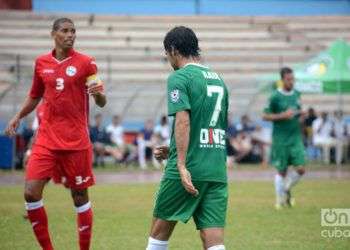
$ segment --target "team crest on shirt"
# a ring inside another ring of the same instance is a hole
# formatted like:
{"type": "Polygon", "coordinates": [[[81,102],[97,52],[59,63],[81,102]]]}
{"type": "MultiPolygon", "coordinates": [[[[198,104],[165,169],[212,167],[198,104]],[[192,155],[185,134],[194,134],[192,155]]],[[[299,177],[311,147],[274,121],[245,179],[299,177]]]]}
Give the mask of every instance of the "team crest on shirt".
{"type": "Polygon", "coordinates": [[[77,70],[74,66],[68,66],[66,69],[66,73],[67,75],[72,77],[73,76],[76,74],[77,70]]]}
{"type": "Polygon", "coordinates": [[[171,90],[170,95],[171,101],[175,103],[178,102],[179,98],[179,91],[180,90],[176,89],[172,91],[171,90]]]}

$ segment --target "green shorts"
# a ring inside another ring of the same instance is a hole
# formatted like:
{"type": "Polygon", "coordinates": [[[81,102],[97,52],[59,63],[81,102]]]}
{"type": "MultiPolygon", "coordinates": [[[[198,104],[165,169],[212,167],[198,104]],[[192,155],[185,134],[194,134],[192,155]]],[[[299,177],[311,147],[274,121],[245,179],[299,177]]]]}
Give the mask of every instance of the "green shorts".
{"type": "Polygon", "coordinates": [[[218,182],[196,181],[192,181],[195,188],[199,191],[199,195],[195,197],[188,193],[184,188],[180,180],[170,179],[162,179],[159,190],[156,198],[154,212],[154,217],[169,221],[181,221],[186,223],[192,216],[198,230],[206,228],[218,227],[223,228],[225,225],[227,205],[228,196],[227,183],[218,182]]]}
{"type": "Polygon", "coordinates": [[[305,165],[305,151],[304,146],[301,142],[293,145],[272,145],[271,152],[271,164],[279,171],[286,171],[289,165],[290,166],[294,166],[296,167],[305,165]]]}

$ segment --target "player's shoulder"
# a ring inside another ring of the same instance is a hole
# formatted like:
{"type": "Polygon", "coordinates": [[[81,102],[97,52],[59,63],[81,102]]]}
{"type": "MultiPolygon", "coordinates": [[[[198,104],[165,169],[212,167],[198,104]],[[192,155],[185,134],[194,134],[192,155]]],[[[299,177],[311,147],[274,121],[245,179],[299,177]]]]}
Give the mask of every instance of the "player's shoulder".
{"type": "Polygon", "coordinates": [[[185,68],[181,68],[177,70],[176,70],[169,75],[168,79],[168,83],[170,83],[174,81],[181,82],[186,82],[189,78],[189,74],[186,70],[185,68]]]}
{"type": "Polygon", "coordinates": [[[84,61],[88,62],[95,61],[95,58],[92,56],[76,51],[75,50],[74,55],[75,57],[80,58],[78,59],[84,61]]]}
{"type": "Polygon", "coordinates": [[[35,58],[35,63],[45,62],[52,59],[52,52],[47,53],[41,54],[35,58]]]}
{"type": "Polygon", "coordinates": [[[294,93],[296,97],[300,97],[301,96],[301,92],[299,91],[294,89],[294,93]]]}

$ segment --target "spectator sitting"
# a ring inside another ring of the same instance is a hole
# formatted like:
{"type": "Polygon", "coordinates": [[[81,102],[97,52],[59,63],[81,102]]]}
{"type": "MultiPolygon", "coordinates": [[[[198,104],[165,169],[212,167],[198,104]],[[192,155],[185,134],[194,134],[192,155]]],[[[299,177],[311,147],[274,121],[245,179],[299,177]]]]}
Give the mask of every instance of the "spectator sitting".
{"type": "Polygon", "coordinates": [[[313,142],[314,146],[319,147],[322,149],[322,154],[324,163],[329,164],[330,162],[330,152],[331,148],[336,146],[335,132],[334,129],[333,123],[330,118],[329,120],[328,113],[326,112],[322,112],[320,117],[316,119],[313,123],[312,128],[313,138],[313,142]]]}
{"type": "Polygon", "coordinates": [[[240,130],[235,138],[231,141],[233,147],[235,151],[235,161],[238,163],[257,163],[262,161],[261,156],[254,151],[253,150],[253,145],[251,136],[246,131],[240,130]]]}
{"type": "Polygon", "coordinates": [[[334,120],[333,122],[335,139],[336,141],[336,155],[335,159],[337,165],[340,165],[344,159],[343,160],[344,152],[347,152],[347,150],[349,142],[349,135],[346,122],[343,118],[343,112],[341,111],[335,111],[334,114],[334,120]]]}
{"type": "Polygon", "coordinates": [[[166,115],[164,115],[161,117],[160,124],[156,126],[154,130],[154,134],[158,135],[158,139],[160,139],[156,141],[157,146],[164,145],[169,145],[170,143],[170,130],[168,122],[168,119],[166,115]]]}
{"type": "Polygon", "coordinates": [[[139,165],[141,169],[145,169],[146,167],[146,160],[152,160],[153,162],[153,148],[154,144],[153,137],[154,128],[153,121],[148,119],[145,123],[144,127],[140,132],[137,137],[138,158],[139,165]]]}
{"type": "Polygon", "coordinates": [[[314,122],[317,118],[317,116],[314,109],[313,108],[309,108],[306,116],[303,122],[303,134],[304,144],[308,153],[308,157],[311,159],[316,159],[318,158],[319,150],[313,146],[313,131],[312,127],[314,122]]]}
{"type": "Polygon", "coordinates": [[[241,117],[241,121],[236,126],[236,130],[238,131],[242,131],[247,133],[250,134],[255,130],[255,126],[250,119],[248,115],[244,115],[241,117]]]}
{"type": "Polygon", "coordinates": [[[115,159],[116,163],[120,163],[124,161],[126,156],[127,156],[128,148],[124,141],[124,129],[121,123],[121,119],[118,115],[114,115],[112,119],[112,123],[107,126],[106,130],[107,132],[110,136],[111,145],[107,146],[106,149],[107,153],[111,154],[115,159]]]}
{"type": "Polygon", "coordinates": [[[234,165],[234,157],[236,153],[236,152],[233,146],[232,145],[233,141],[237,134],[236,128],[234,124],[233,123],[232,115],[229,115],[228,122],[228,124],[226,136],[226,141],[227,159],[227,166],[228,168],[232,168],[234,165]]]}
{"type": "Polygon", "coordinates": [[[90,128],[90,139],[93,145],[94,157],[94,166],[98,166],[100,165],[104,166],[104,156],[106,153],[106,145],[111,142],[110,141],[109,136],[105,129],[102,126],[102,115],[97,113],[94,117],[95,121],[95,125],[91,127],[90,128]]]}
{"type": "Polygon", "coordinates": [[[267,167],[268,165],[268,149],[271,144],[271,134],[268,129],[262,128],[264,127],[257,125],[251,135],[253,147],[253,155],[260,156],[262,163],[262,167],[267,167]]]}

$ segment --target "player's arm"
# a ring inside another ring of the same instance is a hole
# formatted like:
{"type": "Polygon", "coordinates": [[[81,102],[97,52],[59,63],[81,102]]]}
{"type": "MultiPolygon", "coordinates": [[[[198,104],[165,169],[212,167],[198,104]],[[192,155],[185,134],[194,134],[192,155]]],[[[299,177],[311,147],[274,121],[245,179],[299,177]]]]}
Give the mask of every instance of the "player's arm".
{"type": "Polygon", "coordinates": [[[102,81],[99,77],[97,71],[98,71],[96,63],[93,58],[88,62],[88,64],[86,68],[87,80],[86,84],[88,89],[88,94],[89,94],[93,97],[95,102],[99,107],[103,107],[105,106],[107,102],[106,97],[104,93],[104,85],[102,81]]]}
{"type": "Polygon", "coordinates": [[[5,131],[5,134],[9,136],[13,136],[16,134],[16,130],[18,127],[21,119],[31,113],[36,107],[39,103],[41,99],[40,97],[36,98],[34,98],[30,96],[28,96],[22,106],[20,110],[10,121],[5,131]]]}
{"type": "Polygon", "coordinates": [[[175,137],[177,153],[177,166],[181,179],[183,185],[186,191],[194,195],[198,195],[198,190],[194,187],[192,183],[190,174],[186,167],[186,159],[189,142],[190,130],[190,119],[188,111],[181,111],[176,113],[175,124],[175,137]]]}
{"type": "Polygon", "coordinates": [[[279,113],[270,113],[264,112],[263,115],[263,119],[267,121],[273,121],[286,120],[290,119],[295,115],[295,111],[291,109],[288,109],[287,111],[279,113]]]}
{"type": "Polygon", "coordinates": [[[277,113],[276,110],[277,101],[275,97],[273,96],[271,96],[269,100],[269,102],[267,106],[264,110],[263,113],[262,118],[267,121],[272,121],[272,122],[276,121],[285,120],[291,119],[295,114],[295,113],[296,112],[291,109],[289,109],[283,112],[277,113]]]}
{"type": "Polygon", "coordinates": [[[98,92],[95,94],[91,94],[93,97],[96,104],[97,105],[100,107],[104,107],[105,106],[107,102],[105,94],[101,93],[102,92],[98,92]]]}

